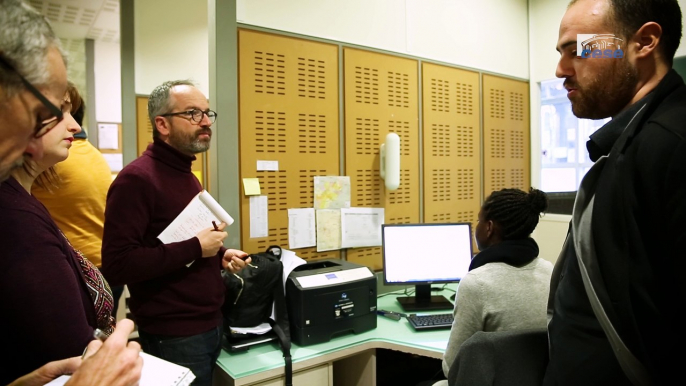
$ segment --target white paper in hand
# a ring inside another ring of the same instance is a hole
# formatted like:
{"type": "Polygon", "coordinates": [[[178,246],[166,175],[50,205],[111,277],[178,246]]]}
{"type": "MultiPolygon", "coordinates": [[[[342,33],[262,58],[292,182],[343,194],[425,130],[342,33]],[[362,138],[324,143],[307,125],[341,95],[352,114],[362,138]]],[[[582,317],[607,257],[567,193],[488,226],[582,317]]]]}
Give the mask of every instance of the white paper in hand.
{"type": "MultiPolygon", "coordinates": [[[[167,361],[145,353],[140,353],[143,360],[143,366],[139,386],[189,386],[196,377],[190,369],[167,361]]],[[[62,386],[70,379],[70,375],[63,375],[46,384],[46,386],[62,386]]]]}
{"type": "Polygon", "coordinates": [[[204,190],[196,195],[186,207],[175,219],[158,237],[163,243],[167,244],[175,242],[184,241],[196,236],[202,230],[213,226],[212,220],[218,225],[223,222],[230,226],[234,220],[218,203],[207,191],[204,190]]]}

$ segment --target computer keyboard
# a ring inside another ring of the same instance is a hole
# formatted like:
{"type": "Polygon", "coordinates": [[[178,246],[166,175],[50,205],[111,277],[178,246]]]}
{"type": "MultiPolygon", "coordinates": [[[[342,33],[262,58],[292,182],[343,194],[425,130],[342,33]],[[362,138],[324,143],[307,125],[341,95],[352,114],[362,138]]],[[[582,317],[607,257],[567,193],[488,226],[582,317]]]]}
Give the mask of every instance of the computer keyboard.
{"type": "Polygon", "coordinates": [[[419,315],[413,314],[407,316],[407,319],[413,327],[417,330],[449,329],[451,328],[454,318],[452,313],[447,313],[445,314],[419,315]]]}

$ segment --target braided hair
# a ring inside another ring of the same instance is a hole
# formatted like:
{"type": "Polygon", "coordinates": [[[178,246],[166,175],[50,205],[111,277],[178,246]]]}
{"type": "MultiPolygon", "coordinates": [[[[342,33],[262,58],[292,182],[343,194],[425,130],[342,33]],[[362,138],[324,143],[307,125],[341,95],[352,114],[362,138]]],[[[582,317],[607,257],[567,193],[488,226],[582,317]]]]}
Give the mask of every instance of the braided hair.
{"type": "Polygon", "coordinates": [[[485,201],[482,208],[482,212],[485,220],[491,220],[500,224],[503,231],[502,240],[508,240],[525,239],[532,233],[538,223],[540,215],[548,208],[548,196],[542,191],[531,187],[528,193],[518,189],[503,189],[499,191],[494,191],[485,201]]]}

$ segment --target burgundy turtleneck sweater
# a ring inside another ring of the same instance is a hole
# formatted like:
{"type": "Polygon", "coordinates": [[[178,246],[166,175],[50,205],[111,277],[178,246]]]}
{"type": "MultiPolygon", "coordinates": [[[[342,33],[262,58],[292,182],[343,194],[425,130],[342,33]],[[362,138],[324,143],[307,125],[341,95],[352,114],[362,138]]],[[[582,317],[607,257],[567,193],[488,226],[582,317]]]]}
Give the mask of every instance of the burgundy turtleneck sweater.
{"type": "Polygon", "coordinates": [[[102,271],[111,285],[127,284],[131,294],[130,309],[140,329],[151,334],[178,336],[191,336],[208,331],[221,323],[221,308],[224,298],[224,287],[220,274],[222,248],[217,256],[202,259],[201,247],[197,236],[182,242],[164,244],[156,238],[203,188],[191,171],[191,164],[195,157],[183,154],[163,141],[156,139],[143,154],[124,168],[111,185],[107,198],[102,249],[102,271]],[[196,260],[189,268],[185,265],[196,260]]]}

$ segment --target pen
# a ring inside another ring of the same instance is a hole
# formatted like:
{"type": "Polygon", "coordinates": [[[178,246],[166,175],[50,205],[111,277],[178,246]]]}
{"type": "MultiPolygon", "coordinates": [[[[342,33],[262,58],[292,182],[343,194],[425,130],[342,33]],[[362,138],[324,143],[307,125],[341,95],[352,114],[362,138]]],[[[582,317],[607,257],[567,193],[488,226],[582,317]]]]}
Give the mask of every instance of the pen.
{"type": "Polygon", "coordinates": [[[108,338],[108,335],[100,329],[97,328],[94,330],[93,337],[103,342],[108,338]]]}
{"type": "Polygon", "coordinates": [[[218,227],[217,226],[215,221],[212,221],[212,224],[214,228],[214,231],[219,231],[218,227]]]}
{"type": "MultiPolygon", "coordinates": [[[[96,339],[100,340],[101,342],[105,342],[105,341],[108,337],[108,335],[100,329],[96,328],[93,333],[93,337],[96,339]]],[[[88,346],[84,349],[84,351],[81,358],[82,360],[84,359],[87,352],[88,346]]]]}
{"type": "Polygon", "coordinates": [[[399,321],[402,317],[406,317],[407,315],[403,313],[400,313],[391,311],[381,310],[377,310],[377,314],[394,320],[399,321]]]}

